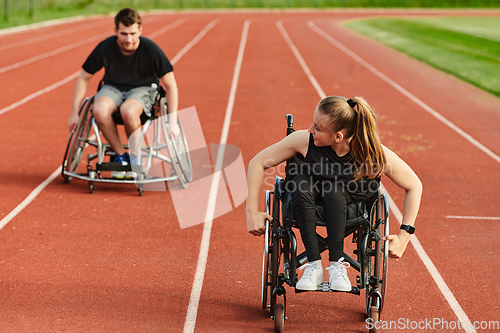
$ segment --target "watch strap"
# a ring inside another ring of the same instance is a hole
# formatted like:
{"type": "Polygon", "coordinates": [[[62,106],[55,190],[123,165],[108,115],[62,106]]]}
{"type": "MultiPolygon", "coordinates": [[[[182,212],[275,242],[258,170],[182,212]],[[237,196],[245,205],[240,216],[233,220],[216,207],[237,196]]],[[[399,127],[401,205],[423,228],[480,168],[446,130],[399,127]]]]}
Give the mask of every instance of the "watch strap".
{"type": "Polygon", "coordinates": [[[415,227],[410,225],[401,225],[400,229],[404,230],[410,234],[414,234],[415,230],[415,227]]]}

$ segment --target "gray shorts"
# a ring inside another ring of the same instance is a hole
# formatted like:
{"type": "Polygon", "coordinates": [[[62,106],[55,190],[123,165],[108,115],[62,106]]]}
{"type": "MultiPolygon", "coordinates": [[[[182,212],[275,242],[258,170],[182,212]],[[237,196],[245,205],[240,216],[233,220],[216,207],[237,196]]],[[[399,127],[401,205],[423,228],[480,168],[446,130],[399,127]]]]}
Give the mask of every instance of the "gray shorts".
{"type": "Polygon", "coordinates": [[[102,96],[106,96],[111,98],[116,104],[119,108],[125,100],[130,99],[135,99],[142,103],[144,114],[145,112],[147,116],[151,116],[151,111],[156,99],[157,92],[157,88],[145,86],[141,87],[134,88],[128,91],[122,91],[115,87],[110,85],[104,84],[100,89],[95,96],[95,99],[102,96]]]}

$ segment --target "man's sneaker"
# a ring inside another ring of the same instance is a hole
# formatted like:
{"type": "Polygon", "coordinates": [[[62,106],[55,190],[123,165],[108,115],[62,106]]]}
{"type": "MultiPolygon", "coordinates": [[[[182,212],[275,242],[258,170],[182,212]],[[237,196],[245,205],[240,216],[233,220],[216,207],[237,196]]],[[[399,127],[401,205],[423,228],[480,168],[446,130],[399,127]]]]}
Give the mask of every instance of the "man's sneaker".
{"type": "Polygon", "coordinates": [[[323,283],[323,268],[320,261],[314,261],[314,262],[306,264],[299,269],[304,269],[304,273],[299,281],[296,286],[296,289],[301,290],[311,290],[313,291],[317,289],[317,287],[323,283]]]}
{"type": "Polygon", "coordinates": [[[327,269],[329,272],[329,286],[331,290],[340,291],[351,291],[351,284],[347,275],[346,268],[350,267],[350,264],[344,261],[343,257],[338,260],[338,261],[331,264],[327,269]]]}
{"type": "MultiPolygon", "coordinates": [[[[120,163],[124,166],[126,166],[130,164],[130,158],[128,153],[124,153],[124,154],[116,156],[114,160],[114,162],[120,163]]],[[[129,172],[125,171],[113,171],[111,175],[112,178],[119,179],[124,179],[129,178],[127,174],[129,172]]]]}
{"type": "Polygon", "coordinates": [[[129,154],[125,152],[124,154],[116,156],[114,160],[114,162],[120,163],[125,166],[130,164],[130,158],[129,154]]]}

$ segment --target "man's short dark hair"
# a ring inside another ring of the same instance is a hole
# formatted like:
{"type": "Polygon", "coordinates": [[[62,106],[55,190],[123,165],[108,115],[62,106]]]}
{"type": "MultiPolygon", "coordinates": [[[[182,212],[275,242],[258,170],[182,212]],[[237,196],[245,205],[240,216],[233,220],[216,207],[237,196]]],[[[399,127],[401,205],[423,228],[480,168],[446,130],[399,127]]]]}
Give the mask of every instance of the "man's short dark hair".
{"type": "Polygon", "coordinates": [[[115,17],[115,25],[117,30],[119,28],[119,24],[121,23],[125,26],[128,27],[136,23],[140,26],[141,26],[142,22],[142,20],[138,12],[135,10],[131,8],[123,8],[115,17]]]}

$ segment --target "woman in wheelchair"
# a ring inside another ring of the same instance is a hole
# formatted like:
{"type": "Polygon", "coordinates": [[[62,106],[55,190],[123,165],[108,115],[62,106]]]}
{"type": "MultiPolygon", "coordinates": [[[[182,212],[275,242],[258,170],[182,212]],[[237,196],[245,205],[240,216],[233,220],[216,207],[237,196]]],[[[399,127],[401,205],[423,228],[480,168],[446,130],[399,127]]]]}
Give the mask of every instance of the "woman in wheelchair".
{"type": "Polygon", "coordinates": [[[422,189],[420,180],[410,167],[393,152],[381,144],[378,134],[374,111],[362,97],[347,98],[338,96],[330,96],[321,100],[314,111],[313,123],[308,130],[297,131],[263,150],[250,161],[248,169],[248,195],[246,209],[247,229],[252,235],[259,236],[265,233],[265,219],[273,220],[270,214],[259,212],[258,203],[265,170],[275,166],[299,154],[304,157],[304,165],[288,172],[294,176],[291,183],[287,183],[287,190],[293,194],[293,209],[300,231],[308,259],[302,277],[295,287],[300,290],[315,290],[323,281],[323,270],[316,232],[315,205],[319,202],[324,205],[324,217],[327,227],[330,266],[326,269],[329,271],[329,285],[331,290],[348,291],[352,288],[345,269],[350,265],[343,261],[344,231],[346,223],[346,207],[349,202],[364,200],[377,193],[381,176],[385,175],[405,191],[402,228],[397,235],[388,235],[383,239],[389,241],[389,256],[397,258],[401,257],[409,241],[420,204],[422,189]]]}

